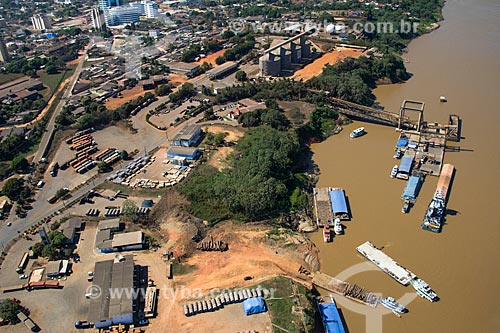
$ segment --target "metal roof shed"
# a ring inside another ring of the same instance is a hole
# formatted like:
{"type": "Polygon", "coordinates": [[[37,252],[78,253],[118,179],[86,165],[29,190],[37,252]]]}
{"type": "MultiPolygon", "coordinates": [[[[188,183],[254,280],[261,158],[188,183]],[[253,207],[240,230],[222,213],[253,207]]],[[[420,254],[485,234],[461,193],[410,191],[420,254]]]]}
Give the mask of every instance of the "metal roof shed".
{"type": "Polygon", "coordinates": [[[396,146],[398,148],[405,148],[408,144],[408,140],[406,139],[398,139],[396,146]]]}
{"type": "Polygon", "coordinates": [[[419,190],[421,186],[421,178],[417,176],[411,176],[404,191],[403,195],[403,199],[407,199],[416,200],[419,190]]]}
{"type": "Polygon", "coordinates": [[[332,210],[333,214],[343,213],[348,214],[347,204],[346,201],[344,193],[345,192],[341,189],[333,189],[329,191],[329,192],[332,210]]]}
{"type": "Polygon", "coordinates": [[[413,158],[409,156],[405,156],[403,157],[398,170],[399,170],[399,173],[404,173],[409,174],[412,166],[413,160],[413,158]]]}

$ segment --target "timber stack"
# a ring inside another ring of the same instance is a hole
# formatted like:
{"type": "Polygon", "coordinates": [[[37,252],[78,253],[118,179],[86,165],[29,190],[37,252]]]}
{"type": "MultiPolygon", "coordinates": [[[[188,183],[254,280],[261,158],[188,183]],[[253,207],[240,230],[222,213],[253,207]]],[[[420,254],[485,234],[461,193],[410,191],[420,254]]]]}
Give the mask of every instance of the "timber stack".
{"type": "Polygon", "coordinates": [[[197,246],[197,249],[203,251],[219,251],[223,252],[228,250],[228,244],[225,242],[221,240],[214,240],[213,236],[209,236],[209,238],[210,239],[201,241],[197,246]]]}

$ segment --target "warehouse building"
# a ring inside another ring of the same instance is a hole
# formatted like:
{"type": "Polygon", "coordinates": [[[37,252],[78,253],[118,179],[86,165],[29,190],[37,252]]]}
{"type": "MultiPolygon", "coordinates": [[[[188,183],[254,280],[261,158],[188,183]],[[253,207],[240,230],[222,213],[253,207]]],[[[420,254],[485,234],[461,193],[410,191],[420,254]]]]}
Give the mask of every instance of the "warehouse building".
{"type": "Polygon", "coordinates": [[[238,66],[239,65],[235,62],[229,61],[223,64],[216,67],[206,72],[206,76],[211,79],[215,79],[222,78],[226,76],[235,70],[238,66]]]}
{"type": "Polygon", "coordinates": [[[194,63],[178,62],[171,62],[169,63],[168,63],[163,64],[169,67],[171,73],[173,73],[182,74],[189,78],[196,76],[199,72],[200,71],[200,67],[199,65],[194,63]]]}
{"type": "Polygon", "coordinates": [[[194,124],[190,124],[185,126],[173,139],[173,146],[180,146],[187,147],[196,146],[202,138],[202,131],[199,125],[194,124]]]}
{"type": "Polygon", "coordinates": [[[95,243],[98,250],[103,253],[109,253],[114,252],[136,250],[140,250],[144,248],[144,236],[142,231],[115,234],[113,235],[110,229],[98,231],[96,235],[96,239],[95,243]]]}
{"type": "Polygon", "coordinates": [[[167,151],[167,157],[170,158],[183,157],[187,160],[196,160],[200,156],[200,152],[198,148],[194,147],[193,147],[171,146],[167,151]]]}
{"type": "Polygon", "coordinates": [[[110,327],[109,326],[122,324],[127,325],[133,324],[136,317],[136,307],[135,303],[139,297],[131,297],[136,286],[136,282],[134,279],[134,272],[135,268],[132,255],[128,255],[121,258],[121,260],[115,259],[108,260],[95,263],[93,285],[93,289],[102,291],[98,297],[91,297],[89,309],[88,321],[93,323],[97,329],[110,327]],[[110,292],[120,290],[123,292],[117,293],[112,298],[110,292]]]}

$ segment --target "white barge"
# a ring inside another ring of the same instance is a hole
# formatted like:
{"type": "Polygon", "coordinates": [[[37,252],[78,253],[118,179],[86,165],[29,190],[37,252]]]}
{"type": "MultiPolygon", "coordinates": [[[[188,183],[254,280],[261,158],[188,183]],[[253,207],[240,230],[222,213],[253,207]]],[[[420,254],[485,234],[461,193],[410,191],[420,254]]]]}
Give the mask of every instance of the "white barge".
{"type": "Polygon", "coordinates": [[[357,247],[357,251],[391,277],[401,284],[406,286],[417,276],[395,261],[390,257],[380,250],[376,248],[373,244],[368,241],[357,247]]]}

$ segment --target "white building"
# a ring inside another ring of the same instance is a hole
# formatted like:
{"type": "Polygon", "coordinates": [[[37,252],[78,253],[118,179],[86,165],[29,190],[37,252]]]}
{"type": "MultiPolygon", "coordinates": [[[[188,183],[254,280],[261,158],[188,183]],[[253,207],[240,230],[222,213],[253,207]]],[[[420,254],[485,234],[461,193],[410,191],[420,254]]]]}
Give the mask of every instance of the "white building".
{"type": "Polygon", "coordinates": [[[38,30],[38,31],[50,29],[52,27],[50,19],[46,17],[39,14],[35,14],[31,19],[34,30],[38,30]]]}
{"type": "Polygon", "coordinates": [[[142,1],[142,3],[144,7],[144,13],[147,18],[154,18],[158,17],[159,13],[158,12],[158,4],[152,1],[150,1],[144,0],[146,1],[142,1]]]}
{"type": "Polygon", "coordinates": [[[117,26],[115,25],[134,23],[139,21],[142,14],[141,6],[137,3],[131,3],[127,6],[111,7],[105,11],[105,22],[107,26],[117,26]]]}
{"type": "Polygon", "coordinates": [[[91,11],[92,24],[94,29],[97,30],[101,30],[105,25],[105,21],[104,16],[99,9],[99,7],[93,7],[91,11]]]}
{"type": "Polygon", "coordinates": [[[120,0],[99,0],[99,8],[103,10],[113,7],[120,6],[120,0]]]}

